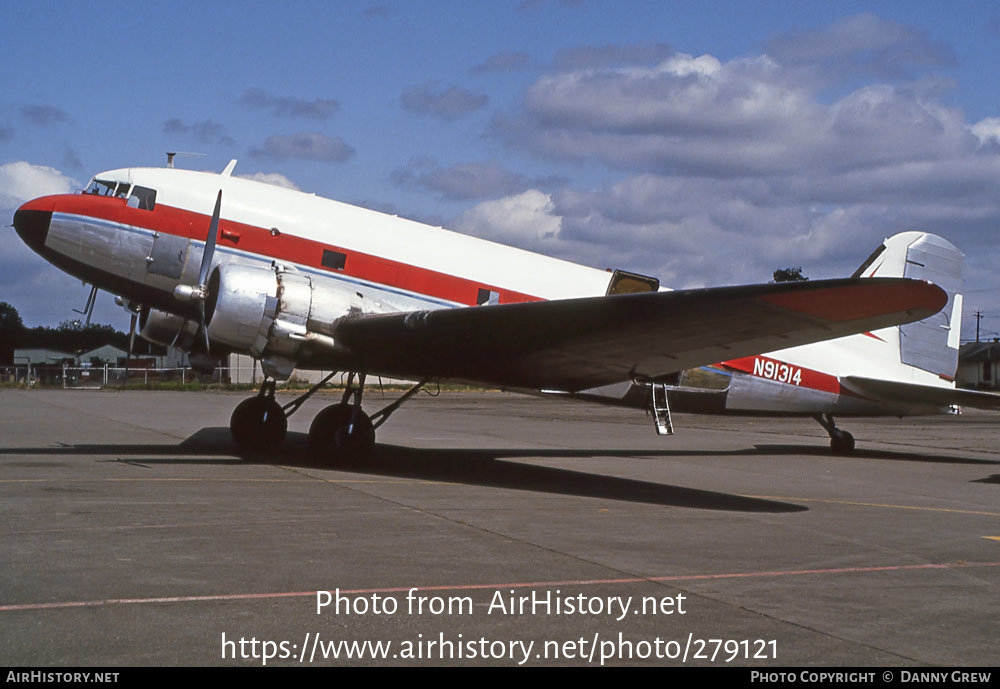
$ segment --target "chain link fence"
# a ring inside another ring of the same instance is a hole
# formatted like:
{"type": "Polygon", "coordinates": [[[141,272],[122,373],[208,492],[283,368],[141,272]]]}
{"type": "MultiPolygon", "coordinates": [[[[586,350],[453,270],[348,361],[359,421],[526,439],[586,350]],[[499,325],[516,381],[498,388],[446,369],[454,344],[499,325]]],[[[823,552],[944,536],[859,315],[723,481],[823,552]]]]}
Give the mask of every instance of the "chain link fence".
{"type": "MultiPolygon", "coordinates": [[[[0,385],[18,385],[30,387],[60,387],[66,389],[93,389],[122,387],[159,386],[216,385],[258,387],[264,378],[259,365],[217,367],[210,373],[199,372],[189,367],[162,368],[153,366],[133,365],[127,368],[109,363],[79,366],[68,363],[25,364],[0,368],[0,385]]],[[[278,383],[278,387],[306,388],[318,382],[331,371],[296,371],[290,379],[278,383]]],[[[369,385],[411,386],[413,381],[375,377],[369,379],[369,385]]],[[[330,381],[329,385],[344,387],[349,373],[342,372],[330,381]]]]}
{"type": "Polygon", "coordinates": [[[258,367],[217,367],[210,373],[198,372],[188,367],[160,368],[145,366],[122,367],[109,364],[89,366],[74,366],[67,364],[38,364],[13,366],[0,368],[0,383],[34,386],[59,387],[66,389],[93,389],[126,385],[155,385],[161,383],[170,383],[184,385],[192,383],[234,385],[256,385],[262,381],[262,373],[258,367]]]}

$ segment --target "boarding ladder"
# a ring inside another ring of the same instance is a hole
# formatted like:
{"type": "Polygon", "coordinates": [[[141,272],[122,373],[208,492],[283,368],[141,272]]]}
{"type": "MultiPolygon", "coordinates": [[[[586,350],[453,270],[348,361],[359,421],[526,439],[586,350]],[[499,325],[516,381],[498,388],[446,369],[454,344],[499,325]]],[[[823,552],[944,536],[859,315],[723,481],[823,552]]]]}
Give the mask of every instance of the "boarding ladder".
{"type": "Polygon", "coordinates": [[[657,433],[662,436],[667,435],[673,435],[673,429],[667,393],[667,385],[659,383],[651,383],[652,397],[651,406],[657,433]]]}

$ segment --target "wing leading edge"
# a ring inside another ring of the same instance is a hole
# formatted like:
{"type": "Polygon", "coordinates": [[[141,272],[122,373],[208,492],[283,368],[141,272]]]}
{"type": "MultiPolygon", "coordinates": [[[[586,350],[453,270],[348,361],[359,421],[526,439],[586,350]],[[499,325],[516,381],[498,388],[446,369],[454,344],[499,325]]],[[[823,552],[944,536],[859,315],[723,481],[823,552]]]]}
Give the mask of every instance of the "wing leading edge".
{"type": "Polygon", "coordinates": [[[332,335],[346,357],[337,365],[374,374],[413,378],[455,378],[505,387],[575,391],[626,380],[648,380],[716,361],[790,347],[918,320],[939,311],[947,301],[946,293],[930,283],[905,279],[845,279],[701,289],[347,317],[335,322],[332,335]]]}

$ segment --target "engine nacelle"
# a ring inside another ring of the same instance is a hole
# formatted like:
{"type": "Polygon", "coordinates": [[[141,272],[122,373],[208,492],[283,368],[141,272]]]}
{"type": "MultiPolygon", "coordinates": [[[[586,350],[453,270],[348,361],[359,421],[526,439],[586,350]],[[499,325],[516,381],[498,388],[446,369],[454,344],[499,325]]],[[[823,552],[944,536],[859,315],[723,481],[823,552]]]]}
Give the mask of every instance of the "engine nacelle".
{"type": "Polygon", "coordinates": [[[143,308],[139,316],[139,335],[147,341],[165,346],[174,346],[186,351],[190,350],[195,340],[199,327],[198,323],[157,309],[143,308]]]}
{"type": "Polygon", "coordinates": [[[321,347],[332,351],[336,346],[329,334],[331,326],[336,319],[349,313],[362,311],[362,298],[355,293],[314,284],[310,277],[281,267],[265,268],[224,263],[214,270],[209,280],[206,304],[206,319],[210,339],[249,353],[262,361],[265,372],[278,378],[287,378],[302,354],[304,347],[321,347]]]}

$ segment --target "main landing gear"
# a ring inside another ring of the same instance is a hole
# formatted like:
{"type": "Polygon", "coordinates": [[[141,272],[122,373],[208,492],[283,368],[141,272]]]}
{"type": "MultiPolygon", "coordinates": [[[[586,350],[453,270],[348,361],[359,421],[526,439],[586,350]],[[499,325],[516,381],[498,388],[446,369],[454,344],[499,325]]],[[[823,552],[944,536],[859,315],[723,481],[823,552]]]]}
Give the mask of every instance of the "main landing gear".
{"type": "MultiPolygon", "coordinates": [[[[385,422],[392,413],[427,384],[429,378],[420,382],[391,404],[370,416],[363,411],[362,403],[366,374],[350,372],[341,402],[325,407],[314,419],[309,429],[309,446],[315,456],[331,461],[349,458],[362,458],[368,455],[374,446],[376,429],[385,422]]],[[[283,406],[274,399],[275,381],[266,380],[257,395],[240,403],[232,414],[230,428],[234,441],[245,451],[269,452],[278,448],[283,441],[287,430],[287,418],[301,407],[304,402],[333,378],[336,372],[329,375],[301,396],[283,406]]]]}
{"type": "Polygon", "coordinates": [[[831,450],[836,454],[840,454],[844,455],[852,453],[855,447],[855,440],[852,434],[836,427],[832,414],[823,414],[814,416],[815,420],[828,432],[831,440],[831,450]]]}
{"type": "Polygon", "coordinates": [[[275,380],[266,380],[262,385],[258,395],[243,401],[234,409],[230,422],[231,435],[242,450],[267,452],[276,449],[283,442],[287,429],[287,415],[282,407],[274,400],[275,380]]]}
{"type": "Polygon", "coordinates": [[[375,428],[371,419],[362,409],[362,399],[366,375],[362,373],[358,377],[358,386],[354,387],[354,374],[350,373],[341,402],[324,408],[314,419],[309,429],[309,444],[314,455],[334,460],[342,456],[362,457],[367,455],[375,444],[375,428]]]}

